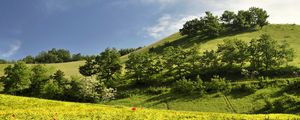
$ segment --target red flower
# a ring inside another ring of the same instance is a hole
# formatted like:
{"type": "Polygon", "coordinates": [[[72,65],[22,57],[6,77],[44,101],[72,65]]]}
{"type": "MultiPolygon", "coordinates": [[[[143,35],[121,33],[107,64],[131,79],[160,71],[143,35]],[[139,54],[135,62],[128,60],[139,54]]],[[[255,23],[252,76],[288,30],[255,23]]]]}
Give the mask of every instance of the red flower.
{"type": "Polygon", "coordinates": [[[135,111],[136,111],[136,107],[133,107],[132,110],[135,111]]]}

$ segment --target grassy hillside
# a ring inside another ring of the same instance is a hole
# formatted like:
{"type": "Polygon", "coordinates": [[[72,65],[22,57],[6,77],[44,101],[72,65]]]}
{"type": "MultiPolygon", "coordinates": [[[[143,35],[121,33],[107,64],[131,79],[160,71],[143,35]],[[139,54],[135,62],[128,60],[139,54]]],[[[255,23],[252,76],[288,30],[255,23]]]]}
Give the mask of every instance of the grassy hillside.
{"type": "MultiPolygon", "coordinates": [[[[236,38],[241,39],[246,41],[250,41],[253,38],[258,38],[261,34],[266,33],[270,35],[276,40],[281,41],[286,40],[296,52],[294,62],[290,63],[293,65],[298,66],[300,67],[300,46],[300,33],[300,25],[289,25],[291,24],[283,25],[276,25],[272,24],[274,25],[269,25],[258,31],[252,32],[248,32],[244,33],[225,36],[212,39],[209,39],[203,40],[200,38],[195,37],[193,38],[187,38],[177,33],[158,41],[150,45],[136,51],[138,53],[148,52],[150,48],[156,48],[157,50],[161,50],[166,47],[169,46],[176,45],[181,46],[184,48],[188,48],[195,44],[196,43],[201,46],[201,50],[215,49],[217,45],[217,44],[222,43],[224,39],[232,39],[236,38]],[[205,41],[203,42],[198,42],[200,41],[205,41]]],[[[84,61],[81,61],[77,62],[60,63],[56,64],[46,64],[50,69],[51,67],[51,72],[55,70],[59,69],[65,72],[66,76],[73,76],[80,75],[78,71],[78,67],[83,64],[84,64],[84,61]]],[[[4,64],[0,64],[0,77],[1,75],[2,77],[4,68],[8,65],[4,64]]],[[[128,55],[126,55],[121,57],[121,60],[123,63],[128,59],[128,55]]]]}
{"type": "Polygon", "coordinates": [[[275,120],[282,119],[300,119],[300,117],[296,115],[278,114],[258,114],[254,115],[240,114],[227,114],[223,113],[201,112],[191,112],[181,111],[163,110],[145,109],[141,109],[139,106],[134,112],[131,107],[116,106],[112,106],[92,104],[77,103],[65,102],[61,102],[49,100],[45,100],[34,98],[19,97],[7,95],[0,95],[0,119],[4,120],[19,119],[25,120],[30,119],[47,119],[62,120],[81,119],[79,120],[102,119],[108,120],[113,119],[135,120],[150,119],[148,120],[159,119],[196,119],[206,120],[212,119],[216,120],[221,119],[257,119],[255,120],[271,119],[275,120]]]}
{"type": "Polygon", "coordinates": [[[282,88],[265,88],[257,90],[255,93],[248,93],[244,92],[234,91],[229,94],[225,96],[223,94],[217,93],[212,94],[208,94],[204,96],[194,96],[176,95],[168,93],[164,94],[156,95],[134,95],[128,98],[120,99],[111,101],[104,104],[111,105],[117,105],[132,106],[134,103],[140,106],[157,109],[181,110],[190,111],[211,112],[234,113],[256,113],[265,107],[265,97],[272,96],[272,98],[276,98],[282,96],[279,92],[282,88]]]}
{"type": "MultiPolygon", "coordinates": [[[[188,48],[195,44],[196,43],[201,46],[201,51],[213,49],[216,49],[218,44],[222,43],[224,39],[236,39],[234,38],[240,39],[245,41],[249,41],[254,38],[258,38],[260,35],[265,33],[271,35],[272,38],[278,41],[282,41],[286,40],[291,46],[295,51],[295,57],[294,62],[290,63],[293,65],[300,66],[300,46],[300,34],[300,25],[282,24],[276,25],[278,24],[273,24],[271,25],[266,26],[260,30],[252,32],[248,32],[236,34],[229,35],[211,39],[204,39],[196,37],[190,38],[184,37],[186,36],[181,36],[180,33],[176,33],[168,37],[154,43],[137,51],[135,51],[139,53],[148,52],[150,48],[155,48],[159,51],[160,51],[164,48],[170,46],[180,46],[184,48],[188,48]]],[[[126,60],[128,56],[123,56],[122,59],[126,60]]]]}
{"type": "MultiPolygon", "coordinates": [[[[55,72],[57,70],[61,70],[65,73],[66,77],[75,76],[81,76],[80,72],[79,74],[79,68],[78,70],[79,66],[80,66],[84,64],[84,61],[76,61],[78,62],[73,62],[61,63],[49,64],[45,64],[45,65],[49,70],[49,71],[51,74],[55,72]]],[[[0,75],[1,77],[4,73],[4,69],[9,65],[7,64],[0,64],[0,75]]],[[[28,65],[32,66],[32,64],[30,64],[28,65]]]]}

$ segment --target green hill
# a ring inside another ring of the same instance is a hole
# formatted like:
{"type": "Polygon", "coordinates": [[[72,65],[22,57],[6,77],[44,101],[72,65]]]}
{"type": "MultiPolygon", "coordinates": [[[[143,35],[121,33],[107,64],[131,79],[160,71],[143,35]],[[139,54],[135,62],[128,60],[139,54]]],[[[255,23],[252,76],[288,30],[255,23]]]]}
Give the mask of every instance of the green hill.
{"type": "Polygon", "coordinates": [[[131,107],[100,105],[81,103],[63,102],[33,98],[11,96],[9,95],[0,95],[0,120],[22,119],[23,120],[36,119],[51,120],[49,119],[58,120],[65,120],[78,119],[82,120],[99,119],[103,119],[108,120],[113,119],[136,120],[142,120],[147,119],[151,120],[156,119],[183,119],[208,120],[213,119],[217,120],[222,119],[254,119],[259,120],[268,119],[272,120],[285,119],[300,119],[300,117],[296,115],[278,114],[255,114],[257,115],[237,114],[216,113],[208,112],[191,112],[183,111],[163,110],[145,109],[138,106],[135,110],[131,107]]]}
{"type": "MultiPolygon", "coordinates": [[[[282,95],[281,91],[281,87],[267,87],[256,91],[253,93],[233,92],[225,96],[218,93],[210,94],[203,96],[191,96],[177,95],[166,93],[157,95],[135,94],[125,98],[103,103],[107,105],[86,104],[52,101],[33,98],[16,97],[5,95],[0,95],[0,119],[11,119],[12,115],[16,115],[17,119],[52,119],[54,115],[59,119],[112,119],[116,118],[131,119],[164,119],[168,118],[181,119],[219,119],[232,118],[249,119],[256,118],[267,119],[271,116],[271,119],[288,119],[297,116],[280,114],[274,115],[246,115],[241,113],[255,113],[264,108],[266,104],[265,96],[271,96],[271,99],[276,99],[282,95]],[[138,110],[134,112],[130,109],[135,102],[138,107],[144,107],[149,109],[138,110]],[[199,111],[197,112],[186,112],[174,111],[172,110],[199,111]],[[160,109],[164,110],[154,110],[151,108],[160,109]],[[108,106],[110,105],[118,105],[116,106],[108,106]]],[[[247,32],[218,37],[219,38],[203,39],[197,37],[189,38],[176,33],[139,50],[135,51],[137,53],[142,53],[149,52],[150,49],[159,53],[165,48],[169,46],[180,46],[186,49],[190,48],[195,44],[200,45],[201,51],[212,49],[216,49],[217,45],[223,42],[224,39],[241,39],[245,41],[249,41],[254,38],[258,38],[262,34],[269,34],[274,39],[280,41],[287,41],[295,51],[295,60],[290,64],[300,67],[300,48],[297,46],[300,46],[300,25],[270,25],[266,26],[260,30],[252,32],[247,32]]],[[[49,73],[53,73],[59,69],[63,71],[67,77],[74,76],[80,76],[78,68],[85,63],[83,61],[79,61],[73,62],[51,64],[44,64],[49,69],[49,73]]],[[[9,64],[0,64],[0,76],[4,75],[4,68],[9,64]]],[[[123,63],[128,59],[128,55],[120,57],[123,63]]]]}
{"type": "MultiPolygon", "coordinates": [[[[295,57],[294,62],[290,63],[293,65],[300,66],[300,48],[298,47],[300,44],[300,25],[288,24],[272,24],[264,27],[260,30],[252,32],[247,32],[222,36],[217,38],[207,39],[203,39],[195,37],[191,38],[187,38],[186,36],[181,36],[180,33],[176,33],[170,36],[156,42],[152,44],[137,51],[135,52],[140,53],[147,52],[152,48],[156,49],[160,51],[164,48],[170,46],[180,46],[184,48],[189,48],[195,44],[195,43],[201,46],[201,50],[203,51],[205,50],[216,49],[218,44],[222,43],[224,39],[236,39],[234,38],[240,39],[245,41],[249,41],[254,38],[258,38],[261,34],[267,34],[271,35],[272,38],[278,41],[282,41],[286,40],[291,46],[295,51],[295,57]]],[[[122,59],[126,60],[128,56],[123,56],[122,59]]]]}
{"type": "MultiPolygon", "coordinates": [[[[138,53],[148,52],[150,48],[158,49],[156,50],[161,50],[166,47],[169,46],[175,45],[180,46],[184,48],[188,48],[195,44],[196,43],[201,46],[201,50],[205,50],[214,49],[217,47],[217,44],[222,43],[224,39],[235,39],[233,38],[241,39],[247,41],[249,41],[254,38],[258,38],[261,34],[265,33],[271,35],[272,38],[276,40],[281,41],[286,40],[291,46],[295,51],[295,55],[296,55],[294,60],[291,64],[296,66],[300,66],[300,55],[299,57],[300,51],[300,38],[300,25],[284,24],[274,24],[266,26],[260,30],[256,31],[230,35],[220,37],[211,39],[205,39],[205,40],[198,38],[188,38],[177,33],[158,41],[150,45],[136,51],[138,53]]],[[[59,69],[65,72],[66,76],[76,76],[80,75],[78,69],[79,66],[84,64],[84,61],[81,61],[77,62],[72,62],[52,64],[46,64],[51,70],[51,72],[55,70],[59,69]]],[[[0,76],[4,75],[3,74],[3,71],[7,64],[0,64],[0,76]]],[[[128,55],[126,55],[121,57],[121,61],[124,63],[128,58],[128,55]]]]}

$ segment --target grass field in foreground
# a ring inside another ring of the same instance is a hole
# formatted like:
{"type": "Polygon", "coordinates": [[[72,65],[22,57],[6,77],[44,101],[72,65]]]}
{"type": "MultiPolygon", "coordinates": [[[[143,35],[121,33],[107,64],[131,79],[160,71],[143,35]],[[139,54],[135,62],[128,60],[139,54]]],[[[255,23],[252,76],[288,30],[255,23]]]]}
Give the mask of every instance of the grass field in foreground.
{"type": "Polygon", "coordinates": [[[130,120],[142,120],[146,119],[151,120],[165,120],[188,119],[203,120],[236,119],[234,120],[241,119],[261,120],[268,119],[278,120],[283,119],[300,119],[300,116],[295,115],[281,114],[254,114],[256,115],[238,114],[215,113],[209,112],[192,112],[182,111],[166,110],[144,109],[137,108],[134,112],[131,107],[115,106],[111,106],[95,104],[65,102],[46,100],[35,98],[19,97],[7,95],[0,95],[0,120],[10,120],[14,119],[25,120],[31,119],[42,120],[49,120],[53,119],[58,120],[85,120],[100,119],[109,120],[113,119],[130,120]]]}

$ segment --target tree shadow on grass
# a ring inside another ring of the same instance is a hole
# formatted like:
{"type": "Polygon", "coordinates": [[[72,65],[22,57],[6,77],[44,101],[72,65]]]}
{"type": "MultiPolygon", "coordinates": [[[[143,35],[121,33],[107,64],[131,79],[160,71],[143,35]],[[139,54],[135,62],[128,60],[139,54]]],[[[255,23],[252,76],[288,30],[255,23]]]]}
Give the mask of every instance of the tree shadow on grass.
{"type": "Polygon", "coordinates": [[[173,101],[178,100],[184,101],[186,102],[194,100],[202,96],[198,95],[187,95],[179,94],[169,93],[165,93],[167,94],[162,94],[158,96],[154,97],[151,98],[146,100],[147,101],[143,101],[146,103],[151,102],[155,102],[149,107],[154,106],[161,104],[166,104],[168,110],[169,108],[170,110],[168,103],[173,101]]]}
{"type": "Polygon", "coordinates": [[[244,31],[240,32],[226,33],[217,37],[209,37],[205,35],[186,36],[174,41],[170,42],[168,41],[163,44],[156,47],[150,48],[150,50],[148,51],[153,52],[158,54],[162,53],[165,48],[172,46],[179,46],[183,48],[188,48],[194,45],[195,44],[204,44],[209,41],[215,39],[222,38],[230,36],[234,36],[238,34],[245,33],[249,33],[254,32],[256,31],[244,31]]]}
{"type": "Polygon", "coordinates": [[[256,92],[242,91],[237,90],[233,90],[227,95],[230,96],[233,98],[238,99],[239,98],[243,98],[250,95],[255,93],[256,92]]]}

